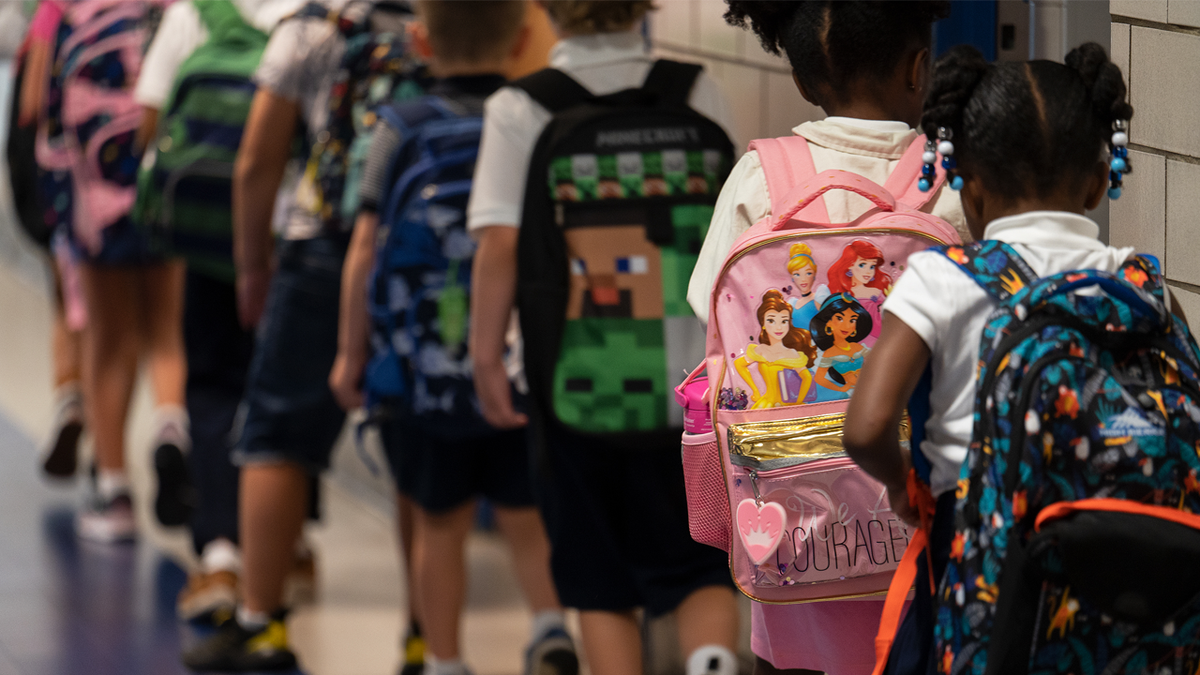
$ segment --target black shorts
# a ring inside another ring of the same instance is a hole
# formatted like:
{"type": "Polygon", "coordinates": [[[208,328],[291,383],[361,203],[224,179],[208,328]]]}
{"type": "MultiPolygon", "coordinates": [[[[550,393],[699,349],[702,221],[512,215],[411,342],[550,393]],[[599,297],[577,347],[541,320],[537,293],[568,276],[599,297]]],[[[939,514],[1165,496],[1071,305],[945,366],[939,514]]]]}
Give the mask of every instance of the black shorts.
{"type": "Polygon", "coordinates": [[[336,353],[341,270],[346,247],[345,237],[338,235],[280,242],[277,265],[259,329],[243,402],[243,422],[234,459],[238,464],[292,462],[315,474],[327,468],[334,444],[346,418],[329,389],[328,378],[336,353]]]}
{"type": "Polygon", "coordinates": [[[425,511],[436,513],[454,509],[477,497],[484,497],[497,506],[514,508],[531,507],[535,505],[531,487],[531,474],[528,448],[525,430],[498,431],[491,435],[469,440],[440,438],[415,421],[390,420],[382,423],[380,428],[387,459],[400,492],[410,497],[425,511]]]}
{"type": "Polygon", "coordinates": [[[694,591],[710,586],[733,587],[725,552],[696,542],[690,537],[678,434],[664,434],[661,445],[634,450],[555,426],[546,430],[545,453],[537,459],[536,488],[552,547],[551,564],[553,577],[563,605],[580,610],[623,611],[642,606],[651,618],[672,611],[694,591]]]}

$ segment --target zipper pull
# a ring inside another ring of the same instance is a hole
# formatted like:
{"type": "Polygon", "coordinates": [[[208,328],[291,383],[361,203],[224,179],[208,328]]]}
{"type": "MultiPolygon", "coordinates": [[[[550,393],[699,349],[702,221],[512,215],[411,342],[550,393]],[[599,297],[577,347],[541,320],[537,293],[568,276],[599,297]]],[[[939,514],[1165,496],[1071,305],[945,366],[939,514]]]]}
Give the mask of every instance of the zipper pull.
{"type": "Polygon", "coordinates": [[[555,202],[555,223],[560,227],[564,226],[565,222],[565,208],[563,202],[555,202]]]}
{"type": "Polygon", "coordinates": [[[752,487],[756,504],[761,507],[763,503],[763,499],[756,481],[758,477],[757,471],[752,470],[747,474],[752,484],[752,487]]]}

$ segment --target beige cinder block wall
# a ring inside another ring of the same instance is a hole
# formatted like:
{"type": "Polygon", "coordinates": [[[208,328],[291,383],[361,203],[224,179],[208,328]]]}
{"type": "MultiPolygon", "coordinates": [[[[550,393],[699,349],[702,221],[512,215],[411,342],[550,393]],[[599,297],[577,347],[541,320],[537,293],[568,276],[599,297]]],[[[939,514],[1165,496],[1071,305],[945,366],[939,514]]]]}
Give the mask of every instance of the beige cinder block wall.
{"type": "Polygon", "coordinates": [[[1134,170],[1125,181],[1124,196],[1111,204],[1110,243],[1117,246],[1135,246],[1140,250],[1160,257],[1172,292],[1180,301],[1193,327],[1200,326],[1200,211],[1200,73],[1200,0],[1114,0],[1110,3],[1112,59],[1120,65],[1130,85],[1130,100],[1136,111],[1130,128],[1130,154],[1134,170]]]}

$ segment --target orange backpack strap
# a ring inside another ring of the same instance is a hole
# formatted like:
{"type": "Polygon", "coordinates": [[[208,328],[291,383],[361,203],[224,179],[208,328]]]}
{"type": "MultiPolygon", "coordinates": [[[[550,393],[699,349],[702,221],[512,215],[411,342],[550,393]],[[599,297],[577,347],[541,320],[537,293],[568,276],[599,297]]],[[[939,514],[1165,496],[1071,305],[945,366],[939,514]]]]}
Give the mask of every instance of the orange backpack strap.
{"type": "MultiPolygon", "coordinates": [[[[928,486],[921,481],[914,469],[909,472],[907,489],[910,503],[920,511],[921,527],[913,536],[895,572],[888,590],[875,643],[876,663],[873,675],[882,675],[888,663],[890,652],[903,616],[903,608],[909,592],[913,588],[919,569],[918,561],[921,553],[928,548],[933,516],[936,510],[936,503],[928,486]]],[[[926,571],[930,576],[931,593],[936,593],[936,585],[927,555],[926,571]]]]}

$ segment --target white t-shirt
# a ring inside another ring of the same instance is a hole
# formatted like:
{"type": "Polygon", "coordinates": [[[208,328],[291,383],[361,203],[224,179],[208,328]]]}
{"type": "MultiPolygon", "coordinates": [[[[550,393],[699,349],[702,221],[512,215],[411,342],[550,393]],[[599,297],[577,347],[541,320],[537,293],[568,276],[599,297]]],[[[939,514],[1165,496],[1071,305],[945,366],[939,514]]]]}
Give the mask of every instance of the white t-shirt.
{"type": "MultiPolygon", "coordinates": [[[[481,227],[495,225],[519,227],[528,171],[535,144],[552,115],[519,88],[505,87],[489,98],[485,107],[485,122],[468,210],[468,228],[473,230],[481,227]]],[[[647,53],[643,37],[633,32],[619,32],[567,38],[558,42],[551,51],[549,65],[569,74],[592,93],[602,95],[641,86],[655,60],[647,53]]],[[[732,116],[726,101],[711,78],[702,73],[691,92],[689,101],[692,108],[729,130],[732,116]]]]}
{"type": "MultiPolygon", "coordinates": [[[[711,223],[689,284],[687,299],[697,316],[707,324],[711,292],[721,268],[735,241],[759,220],[771,214],[771,201],[758,152],[750,151],[745,154],[734,167],[718,198],[711,223]]],[[[883,185],[902,156],[919,134],[903,122],[866,120],[842,117],[829,117],[824,120],[804,123],[793,129],[793,134],[804,137],[808,142],[815,170],[819,172],[834,169],[850,171],[883,185]]],[[[832,191],[823,196],[831,222],[850,222],[873,207],[864,197],[845,191],[832,191]]],[[[923,210],[944,219],[956,228],[965,241],[970,241],[958,194],[944,186],[923,210]]]]}
{"type": "MultiPolygon", "coordinates": [[[[192,1],[182,1],[170,5],[166,10],[143,61],[134,93],[134,100],[142,106],[160,110],[166,105],[179,67],[195,49],[207,40],[207,31],[192,1]]],[[[270,33],[279,21],[298,10],[305,0],[234,0],[233,3],[247,22],[266,33],[270,33]]]]}
{"type": "MultiPolygon", "coordinates": [[[[946,257],[936,252],[920,252],[909,257],[908,266],[883,305],[883,311],[895,315],[921,337],[931,352],[932,376],[931,415],[926,424],[926,437],[920,448],[932,464],[931,487],[936,497],[955,488],[971,437],[979,347],[986,321],[997,304],[977,283],[946,257]]],[[[1084,216],[1065,212],[1037,211],[995,220],[985,229],[985,237],[1010,243],[1039,277],[1077,269],[1115,270],[1134,252],[1133,248],[1113,248],[1098,241],[1099,226],[1084,216]]]]}

